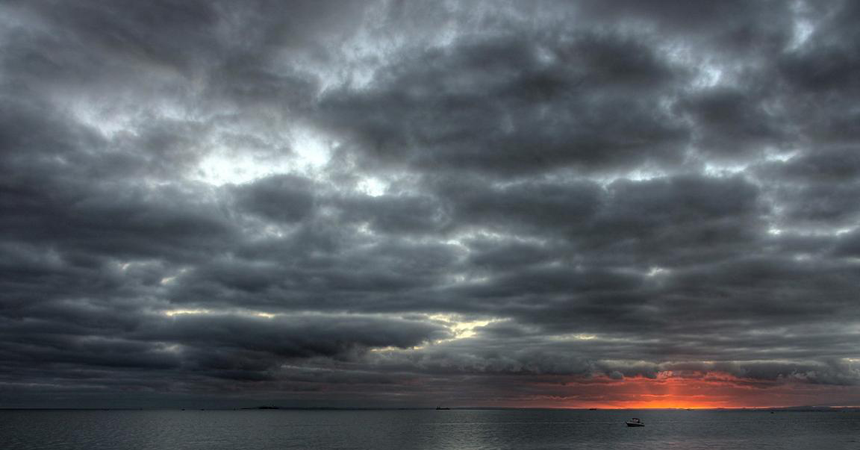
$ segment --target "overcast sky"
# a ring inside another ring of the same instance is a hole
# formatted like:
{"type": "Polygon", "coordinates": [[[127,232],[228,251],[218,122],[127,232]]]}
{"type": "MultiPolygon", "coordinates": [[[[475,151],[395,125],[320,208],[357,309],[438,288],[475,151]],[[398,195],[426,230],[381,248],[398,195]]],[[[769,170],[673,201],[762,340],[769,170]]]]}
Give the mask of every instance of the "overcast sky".
{"type": "Polygon", "coordinates": [[[0,407],[213,406],[539,406],[562,407],[860,404],[860,26],[860,3],[832,1],[333,2],[13,1],[0,5],[0,407]]]}

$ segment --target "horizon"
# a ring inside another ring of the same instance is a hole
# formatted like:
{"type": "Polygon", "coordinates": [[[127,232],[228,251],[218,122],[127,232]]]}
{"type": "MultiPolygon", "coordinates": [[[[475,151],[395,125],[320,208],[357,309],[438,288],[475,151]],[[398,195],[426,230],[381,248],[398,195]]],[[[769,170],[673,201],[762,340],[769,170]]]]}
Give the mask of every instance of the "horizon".
{"type": "MultiPolygon", "coordinates": [[[[429,411],[440,410],[434,407],[409,406],[399,407],[327,407],[323,406],[311,407],[296,407],[272,405],[245,407],[212,407],[202,408],[188,407],[184,408],[174,407],[127,408],[123,407],[115,408],[106,407],[62,408],[39,407],[29,408],[10,408],[0,407],[0,411],[241,411],[263,411],[274,410],[297,411],[327,410],[334,411],[429,411]]],[[[461,406],[445,407],[441,410],[462,411],[522,410],[583,411],[636,411],[659,410],[684,411],[759,411],[792,412],[836,411],[846,409],[857,409],[860,413],[860,406],[797,405],[795,406],[748,407],[718,407],[714,408],[708,407],[691,408],[677,407],[639,407],[635,408],[621,407],[591,408],[567,407],[483,407],[461,406]]]]}
{"type": "Polygon", "coordinates": [[[169,408],[280,404],[301,408],[403,408],[405,404],[527,409],[753,409],[860,403],[860,26],[860,1],[578,1],[496,2],[191,0],[54,2],[38,0],[0,3],[0,408],[169,408]]]}

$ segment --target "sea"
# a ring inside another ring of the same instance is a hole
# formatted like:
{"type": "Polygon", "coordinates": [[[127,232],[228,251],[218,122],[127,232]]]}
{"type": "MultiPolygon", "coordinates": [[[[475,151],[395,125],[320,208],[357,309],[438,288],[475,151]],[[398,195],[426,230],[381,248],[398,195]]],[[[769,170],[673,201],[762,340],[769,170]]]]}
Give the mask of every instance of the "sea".
{"type": "Polygon", "coordinates": [[[860,449],[860,412],[788,412],[707,410],[455,410],[50,410],[0,410],[0,449],[128,450],[159,449],[372,449],[376,450],[435,449],[477,450],[482,449],[661,449],[757,449],[827,449],[860,449]],[[624,422],[633,417],[639,417],[647,426],[629,429],[624,422]]]}

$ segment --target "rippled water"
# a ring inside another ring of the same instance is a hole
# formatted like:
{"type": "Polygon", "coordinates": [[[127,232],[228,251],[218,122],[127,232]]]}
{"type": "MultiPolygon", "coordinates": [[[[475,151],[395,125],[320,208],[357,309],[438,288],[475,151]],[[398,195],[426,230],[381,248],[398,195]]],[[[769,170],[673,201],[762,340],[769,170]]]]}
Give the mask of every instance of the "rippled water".
{"type": "Polygon", "coordinates": [[[810,412],[779,413],[730,411],[566,411],[562,410],[444,411],[271,411],[0,411],[0,448],[5,449],[380,449],[565,449],[576,448],[599,449],[856,449],[860,450],[860,413],[810,412]],[[632,416],[641,417],[648,425],[643,428],[627,428],[623,422],[632,416]]]}

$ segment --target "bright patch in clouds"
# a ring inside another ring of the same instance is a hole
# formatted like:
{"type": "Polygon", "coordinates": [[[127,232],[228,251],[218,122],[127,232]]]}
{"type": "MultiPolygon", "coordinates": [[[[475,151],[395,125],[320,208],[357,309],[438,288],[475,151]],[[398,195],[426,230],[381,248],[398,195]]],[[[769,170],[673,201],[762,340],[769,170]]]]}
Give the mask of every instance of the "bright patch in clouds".
{"type": "Polygon", "coordinates": [[[478,328],[486,326],[493,323],[502,321],[502,319],[467,320],[460,316],[453,314],[435,314],[428,317],[432,320],[441,322],[450,329],[454,337],[448,340],[468,339],[476,336],[478,328]]]}
{"type": "Polygon", "coordinates": [[[387,183],[376,177],[366,177],[359,181],[357,186],[357,190],[369,196],[375,197],[380,196],[384,194],[387,188],[387,183]]]}
{"type": "Polygon", "coordinates": [[[251,153],[239,153],[226,149],[219,149],[203,158],[192,177],[215,186],[221,186],[227,184],[244,184],[274,174],[291,172],[296,165],[289,156],[262,156],[251,153]]]}
{"type": "Polygon", "coordinates": [[[293,173],[313,176],[330,161],[332,143],[309,129],[297,128],[286,141],[269,143],[270,148],[258,148],[250,149],[227,145],[223,142],[217,143],[207,155],[203,157],[191,174],[191,178],[216,186],[228,184],[245,184],[271,175],[293,173]]]}
{"type": "Polygon", "coordinates": [[[328,140],[323,136],[307,128],[300,128],[293,133],[292,144],[292,150],[298,155],[297,164],[301,169],[308,170],[313,170],[318,169],[328,163],[331,157],[331,148],[337,144],[328,140]]]}
{"type": "Polygon", "coordinates": [[[244,310],[223,310],[201,309],[173,309],[161,311],[164,316],[172,317],[186,315],[234,315],[250,317],[257,317],[271,319],[276,317],[279,315],[260,311],[244,310]]]}

